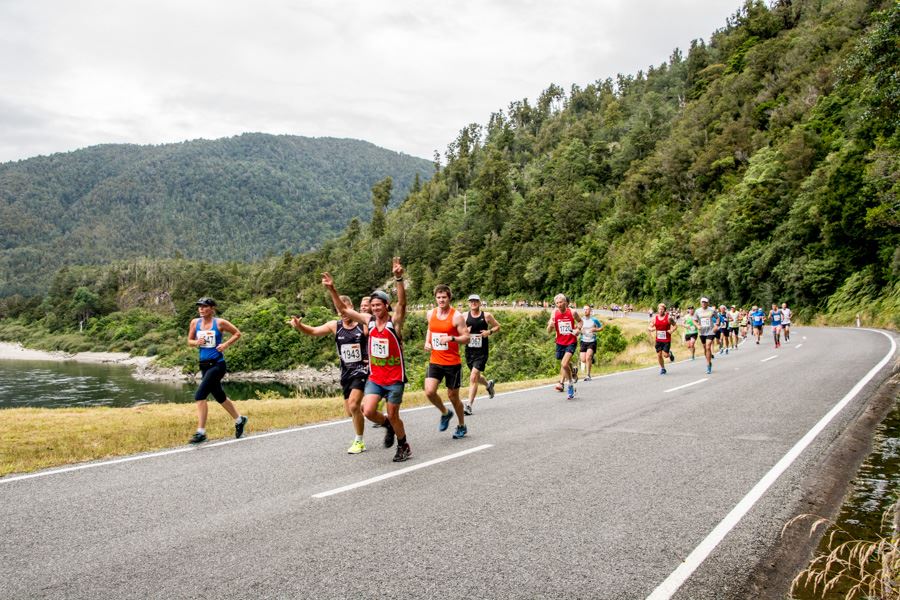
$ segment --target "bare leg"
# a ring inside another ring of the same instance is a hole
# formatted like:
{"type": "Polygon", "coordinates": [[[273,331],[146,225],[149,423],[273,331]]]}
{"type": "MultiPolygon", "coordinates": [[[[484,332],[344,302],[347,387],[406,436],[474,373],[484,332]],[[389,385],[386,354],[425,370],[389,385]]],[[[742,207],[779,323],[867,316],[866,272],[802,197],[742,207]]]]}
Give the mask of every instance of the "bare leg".
{"type": "Polygon", "coordinates": [[[362,436],[364,432],[364,417],[362,412],[361,405],[364,390],[352,389],[349,398],[345,400],[345,408],[349,417],[351,417],[356,435],[362,436]]]}

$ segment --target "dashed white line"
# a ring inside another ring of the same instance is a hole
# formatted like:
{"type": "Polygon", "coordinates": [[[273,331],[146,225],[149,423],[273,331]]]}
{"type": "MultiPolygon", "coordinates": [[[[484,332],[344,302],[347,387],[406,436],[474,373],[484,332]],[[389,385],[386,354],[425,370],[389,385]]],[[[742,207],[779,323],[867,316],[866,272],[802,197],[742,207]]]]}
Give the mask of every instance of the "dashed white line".
{"type": "Polygon", "coordinates": [[[761,361],[761,362],[765,362],[778,358],[778,355],[774,355],[762,360],[761,361]]]}
{"type": "Polygon", "coordinates": [[[702,383],[708,380],[708,378],[704,378],[699,380],[686,384],[673,388],[665,390],[664,393],[672,392],[702,383]]]}
{"type": "Polygon", "coordinates": [[[802,343],[797,345],[796,344],[795,349],[798,349],[804,345],[802,343]]]}
{"type": "Polygon", "coordinates": [[[328,491],[312,495],[313,498],[323,498],[366,486],[414,471],[457,458],[492,447],[492,444],[485,444],[459,452],[394,471],[328,491]]]}

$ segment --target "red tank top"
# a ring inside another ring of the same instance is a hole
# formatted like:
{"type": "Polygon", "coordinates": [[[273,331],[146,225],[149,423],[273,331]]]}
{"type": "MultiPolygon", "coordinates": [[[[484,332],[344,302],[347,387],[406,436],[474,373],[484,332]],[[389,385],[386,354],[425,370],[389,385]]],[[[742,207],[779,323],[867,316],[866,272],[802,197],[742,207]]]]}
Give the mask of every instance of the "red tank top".
{"type": "Polygon", "coordinates": [[[575,323],[573,314],[570,308],[567,308],[566,311],[561,313],[558,309],[555,309],[553,318],[555,328],[557,333],[556,340],[556,344],[567,346],[577,343],[577,337],[575,333],[575,323]]]}
{"type": "Polygon", "coordinates": [[[459,334],[457,328],[453,323],[457,311],[451,307],[448,316],[444,319],[437,318],[438,308],[433,309],[428,324],[431,337],[429,341],[432,348],[430,358],[430,363],[447,366],[452,366],[461,364],[458,343],[451,341],[442,345],[439,341],[440,335],[450,335],[454,336],[459,334]]]}
{"type": "Polygon", "coordinates": [[[369,335],[368,344],[370,371],[369,380],[379,385],[387,386],[406,381],[405,367],[401,341],[394,329],[393,322],[389,320],[383,330],[379,331],[374,318],[369,324],[369,335]]]}
{"type": "Polygon", "coordinates": [[[655,338],[657,342],[671,342],[671,337],[669,331],[670,321],[668,313],[661,318],[658,314],[654,316],[655,338]]]}

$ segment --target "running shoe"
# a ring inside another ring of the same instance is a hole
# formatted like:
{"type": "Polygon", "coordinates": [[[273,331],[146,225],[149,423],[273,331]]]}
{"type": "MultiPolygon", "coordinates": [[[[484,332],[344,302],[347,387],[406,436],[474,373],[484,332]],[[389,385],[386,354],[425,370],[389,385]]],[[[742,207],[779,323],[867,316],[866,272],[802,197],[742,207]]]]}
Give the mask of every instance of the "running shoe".
{"type": "Polygon", "coordinates": [[[660,375],[665,375],[667,372],[665,368],[661,368],[660,371],[660,375]]]}
{"type": "Polygon", "coordinates": [[[385,419],[384,426],[385,430],[384,443],[384,447],[389,448],[393,446],[395,439],[395,433],[389,421],[385,419]]]}
{"type": "Polygon", "coordinates": [[[589,375],[585,377],[584,381],[586,382],[590,382],[592,379],[593,378],[589,375]]]}
{"type": "Polygon", "coordinates": [[[208,439],[205,433],[196,432],[190,439],[189,442],[191,444],[196,444],[204,442],[208,439]]]}
{"type": "Polygon", "coordinates": [[[712,368],[711,364],[708,364],[707,367],[706,372],[707,374],[711,374],[712,368]]]}
{"type": "Polygon", "coordinates": [[[452,435],[453,439],[460,439],[466,436],[467,432],[467,427],[468,426],[464,425],[457,426],[455,431],[452,435]]]}
{"type": "Polygon", "coordinates": [[[669,352],[668,357],[670,361],[670,362],[674,362],[675,360],[674,354],[671,352],[669,352]]]}
{"type": "Polygon", "coordinates": [[[471,416],[473,413],[472,407],[470,403],[464,403],[464,415],[471,416]]]}
{"type": "Polygon", "coordinates": [[[575,396],[575,389],[574,385],[570,384],[568,387],[568,390],[567,399],[573,399],[575,396]]]}
{"type": "Polygon", "coordinates": [[[725,350],[725,354],[728,355],[729,353],[729,349],[726,348],[725,350]]]}
{"type": "Polygon", "coordinates": [[[408,443],[398,444],[396,452],[393,458],[393,462],[402,462],[408,460],[411,456],[411,449],[408,443]]]}
{"type": "Polygon", "coordinates": [[[444,431],[448,428],[450,421],[454,415],[453,409],[448,409],[448,413],[441,415],[439,426],[439,431],[444,431]]]}
{"type": "Polygon", "coordinates": [[[492,379],[487,381],[487,389],[489,396],[489,398],[493,398],[495,394],[495,380],[492,379]]]}
{"type": "Polygon", "coordinates": [[[559,392],[563,392],[565,388],[564,387],[563,383],[559,382],[561,383],[557,383],[555,387],[555,390],[559,392]]]}
{"type": "Polygon", "coordinates": [[[235,422],[235,438],[241,438],[243,435],[245,427],[248,421],[248,417],[244,416],[241,416],[239,421],[235,422]]]}
{"type": "Polygon", "coordinates": [[[354,440],[354,441],[347,451],[348,454],[360,454],[366,450],[365,443],[361,440],[354,440]]]}

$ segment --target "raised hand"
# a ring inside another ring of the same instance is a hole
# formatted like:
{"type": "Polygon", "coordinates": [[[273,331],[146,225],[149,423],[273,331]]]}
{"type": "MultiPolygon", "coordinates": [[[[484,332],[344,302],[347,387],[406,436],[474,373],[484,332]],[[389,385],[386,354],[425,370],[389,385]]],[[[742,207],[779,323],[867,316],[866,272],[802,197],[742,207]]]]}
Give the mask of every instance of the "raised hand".
{"type": "Polygon", "coordinates": [[[396,256],[398,257],[393,257],[392,272],[395,278],[401,278],[404,273],[404,269],[401,264],[400,257],[396,256]]]}
{"type": "Polygon", "coordinates": [[[327,272],[323,272],[321,282],[325,287],[330,288],[334,288],[334,281],[332,276],[327,272]]]}

